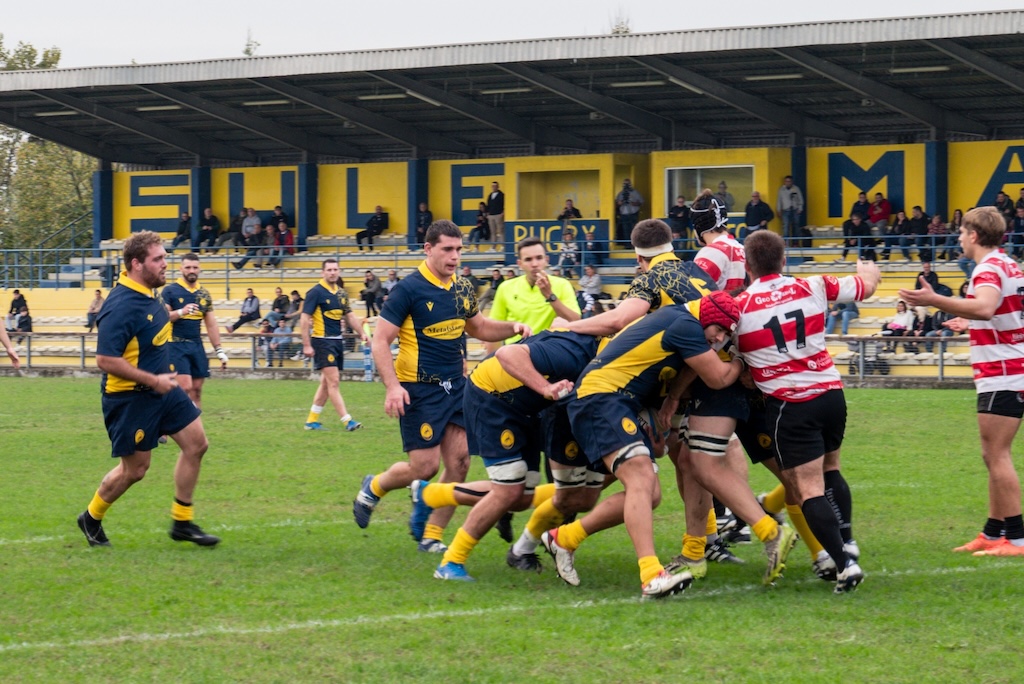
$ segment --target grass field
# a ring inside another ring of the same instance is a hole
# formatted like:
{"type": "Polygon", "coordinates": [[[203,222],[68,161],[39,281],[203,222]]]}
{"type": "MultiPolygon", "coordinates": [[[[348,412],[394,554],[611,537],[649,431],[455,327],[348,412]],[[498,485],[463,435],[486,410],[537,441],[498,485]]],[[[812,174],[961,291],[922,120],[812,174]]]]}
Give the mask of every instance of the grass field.
{"type": "MultiPolygon", "coordinates": [[[[399,457],[398,426],[383,415],[381,385],[343,384],[351,412],[367,426],[359,432],[308,433],[300,429],[315,386],[310,382],[214,380],[207,385],[204,420],[211,443],[196,496],[197,522],[225,539],[215,550],[173,543],[167,536],[174,450],[158,448],[149,474],[112,508],[104,523],[114,548],[90,549],[74,524],[111,461],[99,409],[98,380],[0,378],[0,461],[0,682],[291,682],[441,682],[1018,682],[1024,680],[1019,644],[1024,625],[1024,562],[951,553],[949,549],[975,536],[986,515],[986,482],[978,448],[970,391],[849,390],[850,417],[843,460],[854,495],[854,525],[868,579],[853,595],[837,596],[812,574],[805,546],[797,544],[784,579],[773,590],[761,587],[761,545],[735,547],[745,566],[716,566],[681,597],[641,604],[635,555],[623,528],[589,538],[576,557],[583,584],[575,589],[560,582],[548,565],[540,576],[521,573],[504,566],[505,545],[492,532],[468,561],[476,584],[444,583],[431,577],[439,557],[418,553],[407,532],[408,497],[396,492],[383,501],[367,531],[352,522],[351,501],[364,474],[378,471],[399,457]]],[[[656,536],[663,561],[678,553],[684,517],[667,463],[663,462],[664,503],[656,513],[656,536]]],[[[755,492],[771,486],[765,471],[751,471],[755,492]]]]}

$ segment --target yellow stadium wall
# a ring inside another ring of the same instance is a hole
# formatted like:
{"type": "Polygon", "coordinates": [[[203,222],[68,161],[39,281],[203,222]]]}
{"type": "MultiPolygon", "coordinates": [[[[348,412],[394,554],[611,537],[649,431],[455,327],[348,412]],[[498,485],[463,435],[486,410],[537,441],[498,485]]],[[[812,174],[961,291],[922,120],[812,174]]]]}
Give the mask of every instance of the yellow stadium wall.
{"type": "Polygon", "coordinates": [[[403,162],[321,165],[318,170],[319,226],[318,233],[322,235],[349,235],[364,229],[368,215],[373,213],[378,204],[389,216],[389,233],[403,235],[408,231],[410,209],[408,195],[408,165],[403,162]],[[354,188],[355,196],[350,196],[354,188]]]}
{"type": "Polygon", "coordinates": [[[189,170],[155,171],[113,173],[113,236],[119,240],[129,236],[133,229],[173,233],[176,229],[182,212],[193,213],[191,207],[191,179],[189,170]]]}
{"type": "Polygon", "coordinates": [[[949,214],[957,207],[966,212],[970,207],[994,204],[996,192],[1002,190],[1015,202],[1020,196],[1020,192],[1024,185],[1024,141],[1008,141],[956,143],[949,143],[949,214]]]}

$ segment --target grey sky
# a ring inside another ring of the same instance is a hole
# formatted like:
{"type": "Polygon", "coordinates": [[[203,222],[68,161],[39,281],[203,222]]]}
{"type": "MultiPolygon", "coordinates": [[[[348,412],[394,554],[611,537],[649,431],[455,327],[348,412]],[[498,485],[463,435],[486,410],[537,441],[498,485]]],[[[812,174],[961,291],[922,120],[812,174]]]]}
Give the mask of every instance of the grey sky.
{"type": "Polygon", "coordinates": [[[44,3],[20,2],[3,12],[0,29],[7,47],[24,40],[39,48],[55,46],[62,49],[61,67],[71,67],[194,60],[242,56],[248,30],[260,45],[256,54],[261,56],[490,41],[606,34],[617,16],[627,17],[634,32],[642,32],[937,14],[1020,8],[1020,0],[977,0],[973,7],[955,0],[862,0],[856,3],[830,3],[819,0],[793,0],[775,3],[762,0],[735,0],[728,4],[676,2],[664,0],[524,0],[488,3],[451,0],[424,2],[385,0],[292,0],[288,2],[261,0],[178,0],[172,3],[118,0],[48,0],[44,3]]]}

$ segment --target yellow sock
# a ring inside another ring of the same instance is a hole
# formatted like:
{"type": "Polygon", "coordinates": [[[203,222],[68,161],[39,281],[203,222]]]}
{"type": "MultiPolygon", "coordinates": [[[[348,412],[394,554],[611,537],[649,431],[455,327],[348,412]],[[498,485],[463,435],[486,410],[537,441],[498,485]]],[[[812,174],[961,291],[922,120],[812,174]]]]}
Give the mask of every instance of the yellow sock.
{"type": "Polygon", "coordinates": [[[810,552],[812,560],[816,560],[818,553],[824,548],[813,534],[808,525],[800,505],[792,505],[786,504],[786,510],[791,522],[810,552]]]}
{"type": "Polygon", "coordinates": [[[758,521],[751,526],[752,530],[762,542],[769,541],[775,538],[778,533],[778,524],[773,518],[766,514],[758,521]]]}
{"type": "Polygon", "coordinates": [[[98,489],[88,506],[88,511],[91,517],[97,520],[102,520],[109,508],[112,504],[105,501],[100,497],[98,489]]]}
{"type": "Polygon", "coordinates": [[[576,551],[580,545],[589,535],[584,529],[580,521],[578,520],[558,528],[557,541],[558,545],[570,551],[576,551]]]}
{"type": "Polygon", "coordinates": [[[717,534],[717,520],[714,508],[711,508],[709,512],[705,531],[706,535],[717,534]]]}
{"type": "Polygon", "coordinates": [[[640,570],[641,585],[645,585],[660,574],[664,569],[657,556],[647,556],[638,559],[638,563],[640,570]]]}
{"type": "Polygon", "coordinates": [[[553,497],[555,492],[555,486],[552,482],[548,484],[539,485],[535,488],[531,506],[536,508],[553,497]]]}
{"type": "Polygon", "coordinates": [[[443,562],[449,562],[461,564],[465,563],[469,555],[478,543],[479,540],[474,538],[467,533],[464,529],[460,527],[457,532],[452,542],[443,556],[443,562]]]}
{"type": "Polygon", "coordinates": [[[432,483],[428,485],[421,490],[421,495],[424,503],[433,508],[458,505],[454,495],[455,488],[457,483],[452,482],[450,483],[432,483]]]}
{"type": "Polygon", "coordinates": [[[683,544],[682,555],[686,558],[692,560],[699,560],[704,558],[704,554],[706,542],[706,537],[698,537],[686,534],[683,538],[683,544]]]}
{"type": "Polygon", "coordinates": [[[379,482],[381,476],[378,473],[373,479],[370,484],[370,488],[373,494],[374,494],[378,497],[384,497],[387,491],[382,488],[379,482]]]}
{"type": "Polygon", "coordinates": [[[171,513],[172,519],[176,521],[189,521],[193,520],[194,513],[192,504],[183,504],[176,499],[172,503],[171,513]]]}
{"type": "Polygon", "coordinates": [[[552,500],[549,499],[537,506],[532,513],[530,518],[526,525],[526,529],[535,539],[539,539],[544,532],[558,526],[564,521],[564,517],[555,507],[552,500]]]}
{"type": "Polygon", "coordinates": [[[320,421],[320,417],[324,407],[322,406],[313,405],[307,417],[307,423],[314,423],[320,421]]]}
{"type": "Polygon", "coordinates": [[[767,512],[774,513],[779,513],[786,507],[785,500],[785,490],[784,485],[780,484],[766,494],[762,503],[763,507],[767,512]]]}
{"type": "Polygon", "coordinates": [[[428,523],[426,524],[422,540],[426,540],[430,539],[434,540],[441,541],[444,530],[442,527],[428,523]]]}

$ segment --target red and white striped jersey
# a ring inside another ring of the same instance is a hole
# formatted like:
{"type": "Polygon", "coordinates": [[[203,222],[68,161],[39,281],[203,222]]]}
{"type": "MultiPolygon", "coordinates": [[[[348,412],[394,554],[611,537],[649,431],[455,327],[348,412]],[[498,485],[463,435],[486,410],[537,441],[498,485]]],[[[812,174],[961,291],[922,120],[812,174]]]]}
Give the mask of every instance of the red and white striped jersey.
{"type": "Polygon", "coordinates": [[[970,351],[975,384],[978,393],[998,391],[1024,391],[1024,307],[1021,302],[1024,295],[1024,275],[1016,262],[998,249],[990,253],[974,269],[967,292],[967,299],[973,298],[979,287],[995,287],[1000,293],[1000,301],[992,318],[986,321],[974,320],[969,321],[970,351]]]}
{"type": "Polygon", "coordinates": [[[743,246],[728,234],[723,234],[710,244],[701,248],[692,261],[715,280],[719,288],[729,292],[742,288],[745,284],[745,252],[743,246]]]}
{"type": "Polygon", "coordinates": [[[741,314],[736,333],[739,350],[750,369],[757,387],[766,394],[785,401],[798,402],[810,400],[829,390],[843,388],[841,378],[826,347],[824,328],[829,302],[861,301],[864,296],[864,284],[860,277],[815,276],[803,279],[775,274],[756,279],[737,298],[741,314]]]}

